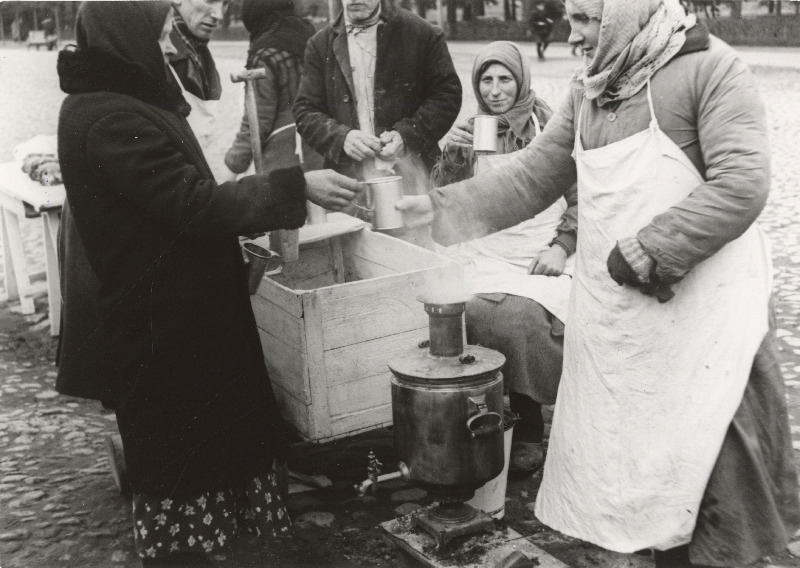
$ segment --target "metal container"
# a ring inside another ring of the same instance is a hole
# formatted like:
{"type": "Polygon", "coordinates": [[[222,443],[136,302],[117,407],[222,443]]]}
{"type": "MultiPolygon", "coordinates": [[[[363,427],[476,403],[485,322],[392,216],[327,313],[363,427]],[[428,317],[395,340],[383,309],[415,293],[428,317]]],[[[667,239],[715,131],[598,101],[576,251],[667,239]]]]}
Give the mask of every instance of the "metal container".
{"type": "Polygon", "coordinates": [[[247,259],[247,277],[249,293],[252,295],[256,293],[260,284],[264,277],[279,274],[283,268],[283,260],[279,254],[271,250],[266,249],[252,242],[247,242],[241,245],[247,259]]]}
{"type": "Polygon", "coordinates": [[[373,212],[373,227],[377,230],[385,230],[403,228],[403,223],[402,215],[399,210],[395,209],[395,204],[404,196],[402,176],[388,176],[366,180],[366,182],[370,187],[373,212]]]}
{"type": "Polygon", "coordinates": [[[473,151],[477,153],[497,153],[497,144],[498,122],[497,117],[490,115],[479,115],[474,117],[473,122],[473,151]]]}
{"type": "Polygon", "coordinates": [[[501,473],[504,466],[503,419],[503,380],[499,370],[505,362],[503,355],[495,351],[476,346],[468,346],[460,357],[437,357],[423,350],[388,362],[393,374],[391,383],[395,449],[402,463],[401,470],[406,478],[431,490],[436,494],[466,500],[471,498],[475,490],[501,473]]]}

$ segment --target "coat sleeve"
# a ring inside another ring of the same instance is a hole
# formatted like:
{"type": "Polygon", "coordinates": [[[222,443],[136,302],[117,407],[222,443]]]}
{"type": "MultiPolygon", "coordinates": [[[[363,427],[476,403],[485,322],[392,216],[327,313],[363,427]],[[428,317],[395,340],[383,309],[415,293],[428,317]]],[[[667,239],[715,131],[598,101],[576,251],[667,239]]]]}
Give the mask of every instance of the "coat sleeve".
{"type": "Polygon", "coordinates": [[[438,142],[447,132],[455,121],[460,111],[462,99],[462,89],[442,32],[436,28],[431,38],[430,45],[425,51],[427,56],[421,81],[427,89],[420,106],[413,115],[402,119],[391,127],[402,135],[404,144],[408,149],[421,153],[433,143],[438,142]]]}
{"type": "Polygon", "coordinates": [[[574,96],[569,96],[560,109],[547,124],[542,133],[538,136],[505,168],[484,173],[467,180],[431,191],[429,195],[433,203],[435,214],[433,233],[434,239],[441,244],[448,245],[482,236],[488,233],[513,226],[536,215],[548,207],[569,190],[576,181],[576,167],[572,155],[575,131],[573,118],[574,96]]]}
{"type": "Polygon", "coordinates": [[[87,158],[99,186],[106,188],[133,214],[141,215],[168,226],[197,235],[240,235],[283,228],[290,229],[302,226],[305,219],[305,181],[301,168],[278,170],[266,176],[249,176],[239,181],[217,185],[213,178],[204,177],[188,159],[154,123],[134,112],[117,112],[106,116],[92,126],[87,134],[87,158]]]}
{"type": "MultiPolygon", "coordinates": [[[[279,94],[278,80],[272,69],[267,65],[262,63],[260,66],[267,74],[265,78],[253,82],[257,111],[257,118],[262,149],[263,148],[272,131],[278,111],[279,94]]],[[[225,164],[234,173],[243,173],[249,166],[252,160],[252,154],[249,123],[245,112],[241,122],[240,129],[225,157],[225,164]]]]}
{"type": "Polygon", "coordinates": [[[326,96],[326,81],[324,60],[319,51],[319,47],[312,39],[307,45],[304,57],[304,66],[298,94],[292,108],[297,130],[308,144],[322,156],[334,163],[339,163],[343,149],[344,139],[351,128],[334,119],[330,114],[329,103],[326,96]]]}
{"type": "Polygon", "coordinates": [[[697,72],[697,77],[707,77],[705,81],[698,79],[697,96],[697,132],[705,167],[705,182],[695,188],[689,196],[651,221],[637,236],[644,249],[656,260],[658,276],[668,284],[678,281],[697,265],[743,234],[757,218],[765,205],[769,189],[770,161],[765,109],[752,76],[742,61],[731,52],[725,59],[708,58],[697,72]]]}

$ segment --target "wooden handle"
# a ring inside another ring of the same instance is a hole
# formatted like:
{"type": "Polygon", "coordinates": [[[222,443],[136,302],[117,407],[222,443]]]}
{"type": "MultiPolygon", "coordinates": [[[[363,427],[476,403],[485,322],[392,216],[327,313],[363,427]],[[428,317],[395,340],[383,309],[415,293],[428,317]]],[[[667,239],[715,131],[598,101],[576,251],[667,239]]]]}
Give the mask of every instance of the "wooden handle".
{"type": "Polygon", "coordinates": [[[266,70],[262,68],[256,69],[245,69],[241,71],[235,73],[231,73],[230,77],[233,83],[256,80],[266,78],[266,70]]]}

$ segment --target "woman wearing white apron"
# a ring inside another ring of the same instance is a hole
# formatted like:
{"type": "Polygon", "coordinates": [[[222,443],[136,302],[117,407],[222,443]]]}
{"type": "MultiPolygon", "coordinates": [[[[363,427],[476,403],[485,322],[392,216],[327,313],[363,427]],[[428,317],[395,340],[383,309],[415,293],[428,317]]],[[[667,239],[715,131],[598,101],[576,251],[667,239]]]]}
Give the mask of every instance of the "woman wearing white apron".
{"type": "MultiPolygon", "coordinates": [[[[507,358],[503,370],[504,388],[509,394],[511,410],[520,417],[514,428],[509,469],[511,475],[530,475],[541,468],[544,460],[543,439],[545,426],[540,405],[554,403],[562,368],[564,332],[577,235],[577,196],[573,191],[567,200],[561,199],[534,218],[507,229],[449,247],[443,247],[442,253],[465,264],[465,287],[472,296],[467,303],[465,319],[468,342],[500,351],[507,358]]],[[[531,86],[531,70],[527,59],[514,42],[500,41],[488,44],[476,55],[472,71],[472,86],[478,105],[478,115],[497,116],[496,154],[473,153],[473,118],[457,121],[446,137],[442,154],[432,169],[431,180],[434,187],[460,181],[487,170],[502,168],[540,133],[553,114],[548,104],[536,95],[531,86]]]]}
{"type": "Polygon", "coordinates": [[[580,231],[564,353],[564,366],[536,514],[543,522],[567,534],[622,552],[656,548],[656,567],[741,565],[782,550],[800,522],[800,507],[783,386],[768,303],[771,290],[769,251],[755,221],[766,202],[769,186],[769,157],[765,112],[751,75],[732,50],[684,14],[677,0],[567,0],[567,11],[573,30],[569,41],[584,48],[584,64],[562,109],[519,158],[502,172],[486,174],[399,204],[411,224],[435,219],[434,234],[456,227],[508,227],[544,209],[574,181],[578,182],[580,231]]]}

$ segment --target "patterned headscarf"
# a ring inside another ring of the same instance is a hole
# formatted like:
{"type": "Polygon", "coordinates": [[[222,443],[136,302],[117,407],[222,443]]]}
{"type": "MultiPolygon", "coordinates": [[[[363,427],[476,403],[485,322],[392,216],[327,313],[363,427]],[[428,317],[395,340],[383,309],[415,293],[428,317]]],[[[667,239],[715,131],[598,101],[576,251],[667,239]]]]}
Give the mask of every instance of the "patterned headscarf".
{"type": "Polygon", "coordinates": [[[600,12],[600,30],[598,44],[591,58],[587,57],[576,78],[584,85],[586,99],[596,99],[600,106],[610,101],[627,99],[639,91],[656,71],[665,65],[682,47],[686,38],[686,31],[697,23],[694,15],[688,16],[678,0],[585,0],[573,0],[577,7],[592,19],[600,12]]]}

